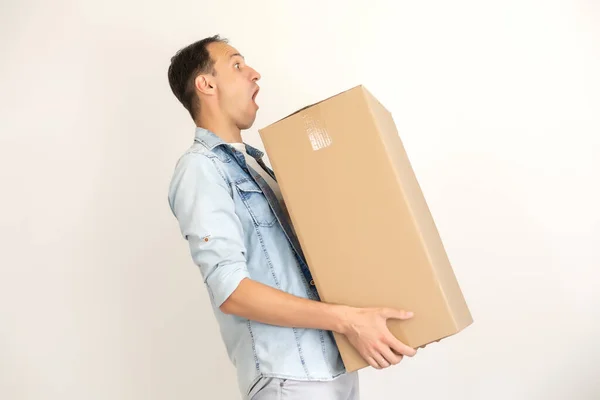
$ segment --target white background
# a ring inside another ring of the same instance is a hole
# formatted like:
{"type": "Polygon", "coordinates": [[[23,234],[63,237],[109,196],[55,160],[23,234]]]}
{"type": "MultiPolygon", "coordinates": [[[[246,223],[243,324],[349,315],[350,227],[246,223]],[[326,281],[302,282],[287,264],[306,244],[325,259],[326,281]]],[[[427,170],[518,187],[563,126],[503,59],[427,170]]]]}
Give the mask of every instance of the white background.
{"type": "Polygon", "coordinates": [[[600,282],[600,91],[600,5],[594,0],[426,1],[128,1],[3,1],[0,6],[0,175],[2,184],[0,250],[0,399],[70,399],[238,399],[233,369],[227,359],[198,269],[193,264],[167,203],[167,188],[176,159],[192,143],[194,124],[170,91],[167,81],[168,62],[177,49],[206,36],[219,32],[244,54],[249,64],[262,73],[259,116],[254,127],[243,135],[248,142],[261,148],[257,129],[303,106],[362,83],[392,112],[476,322],[462,333],[420,351],[418,356],[386,371],[361,371],[363,400],[396,399],[600,399],[600,295],[595,290],[600,282]]]}

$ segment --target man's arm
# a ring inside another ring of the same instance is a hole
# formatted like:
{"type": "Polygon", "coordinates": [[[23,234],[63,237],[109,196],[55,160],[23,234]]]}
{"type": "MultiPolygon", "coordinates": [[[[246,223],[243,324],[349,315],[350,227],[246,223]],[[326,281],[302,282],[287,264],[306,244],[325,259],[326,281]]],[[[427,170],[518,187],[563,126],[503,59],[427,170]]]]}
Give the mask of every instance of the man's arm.
{"type": "Polygon", "coordinates": [[[242,227],[236,214],[233,199],[223,179],[210,159],[200,154],[188,154],[182,158],[176,169],[170,189],[169,200],[173,212],[178,220],[182,234],[188,242],[194,263],[199,266],[214,304],[223,312],[260,322],[280,326],[329,330],[346,335],[362,356],[376,369],[399,363],[403,355],[413,356],[415,351],[399,341],[389,332],[386,322],[389,318],[406,319],[412,316],[408,313],[388,309],[368,308],[357,308],[330,304],[298,297],[255,281],[251,280],[246,266],[242,227]]]}
{"type": "Polygon", "coordinates": [[[391,318],[404,320],[412,317],[412,313],[384,308],[357,308],[340,305],[330,304],[298,297],[249,279],[244,279],[239,284],[237,288],[220,308],[225,313],[232,314],[255,321],[280,326],[329,330],[345,335],[366,361],[375,368],[383,368],[399,363],[404,355],[411,356],[416,354],[415,350],[407,346],[394,337],[388,329],[386,321],[391,318]]]}
{"type": "Polygon", "coordinates": [[[174,172],[169,190],[169,204],[178,222],[182,236],[187,240],[192,260],[199,268],[212,301],[219,308],[243,280],[250,277],[247,267],[242,225],[235,211],[235,206],[226,182],[211,159],[200,153],[188,153],[179,160],[174,172]]]}

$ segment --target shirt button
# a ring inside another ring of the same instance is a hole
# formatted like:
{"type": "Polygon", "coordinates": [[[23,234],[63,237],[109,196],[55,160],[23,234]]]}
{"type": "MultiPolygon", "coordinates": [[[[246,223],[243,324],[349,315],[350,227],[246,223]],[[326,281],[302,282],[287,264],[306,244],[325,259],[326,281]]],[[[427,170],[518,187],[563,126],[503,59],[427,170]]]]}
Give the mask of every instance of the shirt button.
{"type": "Polygon", "coordinates": [[[311,279],[310,284],[311,286],[315,286],[315,284],[314,279],[311,279]]]}

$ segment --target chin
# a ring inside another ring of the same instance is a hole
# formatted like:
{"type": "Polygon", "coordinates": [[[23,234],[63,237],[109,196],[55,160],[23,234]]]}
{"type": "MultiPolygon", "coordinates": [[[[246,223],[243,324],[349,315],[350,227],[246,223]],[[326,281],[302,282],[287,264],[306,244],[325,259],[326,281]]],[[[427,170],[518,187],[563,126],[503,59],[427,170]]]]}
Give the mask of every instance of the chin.
{"type": "Polygon", "coordinates": [[[253,125],[255,121],[256,117],[256,115],[255,115],[250,118],[243,121],[239,121],[237,125],[239,129],[243,130],[250,129],[253,125]]]}
{"type": "Polygon", "coordinates": [[[253,125],[254,121],[250,122],[238,123],[237,125],[240,130],[245,130],[250,129],[253,125]]]}

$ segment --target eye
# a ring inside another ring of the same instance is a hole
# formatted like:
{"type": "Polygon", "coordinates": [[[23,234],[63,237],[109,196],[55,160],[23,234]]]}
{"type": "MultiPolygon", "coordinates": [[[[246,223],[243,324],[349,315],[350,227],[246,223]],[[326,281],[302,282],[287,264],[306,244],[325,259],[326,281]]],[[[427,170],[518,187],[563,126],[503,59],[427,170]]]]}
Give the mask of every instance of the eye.
{"type": "Polygon", "coordinates": [[[240,63],[235,63],[234,66],[235,69],[240,69],[240,63]]]}

